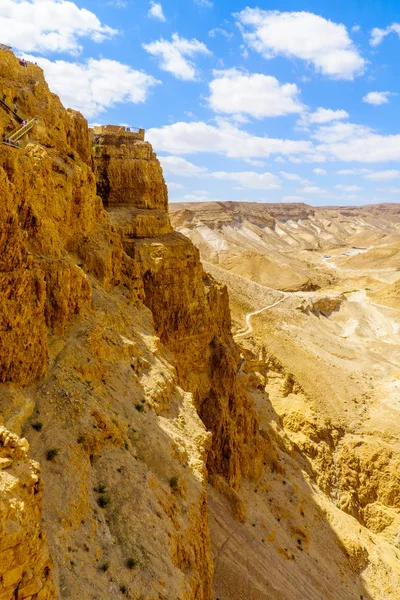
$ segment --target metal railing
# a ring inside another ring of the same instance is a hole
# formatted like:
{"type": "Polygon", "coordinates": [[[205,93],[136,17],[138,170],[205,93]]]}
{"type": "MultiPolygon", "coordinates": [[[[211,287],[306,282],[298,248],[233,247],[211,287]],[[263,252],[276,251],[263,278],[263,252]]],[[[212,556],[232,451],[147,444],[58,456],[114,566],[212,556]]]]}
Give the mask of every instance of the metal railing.
{"type": "Polygon", "coordinates": [[[23,118],[18,115],[17,112],[7,105],[7,104],[0,96],[0,106],[5,109],[12,113],[12,114],[19,123],[21,123],[23,122],[23,118]]]}
{"type": "Polygon", "coordinates": [[[10,135],[7,136],[7,140],[13,142],[15,142],[19,140],[24,135],[33,128],[33,127],[37,122],[38,119],[39,118],[35,117],[29,121],[22,126],[13,131],[10,135]]]}

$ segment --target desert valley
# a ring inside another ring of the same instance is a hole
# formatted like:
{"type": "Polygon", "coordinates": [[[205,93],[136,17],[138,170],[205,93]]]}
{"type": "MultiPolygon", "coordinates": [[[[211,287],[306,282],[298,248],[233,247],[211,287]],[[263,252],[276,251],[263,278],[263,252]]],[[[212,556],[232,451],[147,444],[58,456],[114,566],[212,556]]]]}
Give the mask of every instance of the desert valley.
{"type": "MultiPolygon", "coordinates": [[[[396,576],[391,584],[391,568],[396,564],[399,526],[397,502],[399,454],[400,362],[400,285],[400,206],[395,204],[358,207],[315,208],[304,205],[279,205],[204,203],[171,206],[172,223],[199,247],[206,270],[228,286],[235,339],[241,348],[244,361],[240,371],[261,391],[254,393],[261,422],[281,433],[305,470],[287,476],[286,486],[271,494],[272,503],[277,503],[293,529],[293,495],[311,479],[310,494],[348,553],[350,562],[364,561],[363,576],[375,578],[381,565],[385,564],[380,582],[381,592],[373,591],[371,598],[397,596],[396,576]],[[267,404],[261,395],[264,390],[269,398],[267,404]],[[394,554],[389,559],[390,545],[394,554]]],[[[225,548],[227,562],[234,557],[240,581],[245,580],[245,544],[237,533],[225,548]]],[[[316,563],[327,539],[314,521],[312,537],[321,535],[319,542],[315,542],[316,563]]],[[[212,522],[218,542],[226,531],[217,514],[212,522]]],[[[264,520],[257,501],[253,518],[260,524],[264,520]]],[[[225,566],[223,557],[218,563],[223,579],[225,566]]],[[[293,588],[288,594],[276,597],[296,597],[293,588]]],[[[222,586],[223,592],[231,598],[232,591],[222,586]]],[[[340,597],[355,597],[353,589],[347,596],[342,591],[340,597]]],[[[286,470],[294,458],[286,456],[286,470]]],[[[329,553],[328,562],[334,563],[333,555],[329,553]]],[[[271,565],[272,557],[264,557],[271,565]]]]}

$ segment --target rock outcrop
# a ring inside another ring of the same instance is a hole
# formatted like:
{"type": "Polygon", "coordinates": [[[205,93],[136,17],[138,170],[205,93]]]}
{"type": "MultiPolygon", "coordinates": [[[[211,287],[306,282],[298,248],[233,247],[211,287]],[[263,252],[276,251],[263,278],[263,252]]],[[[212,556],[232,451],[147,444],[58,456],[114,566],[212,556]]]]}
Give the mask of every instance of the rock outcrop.
{"type": "Polygon", "coordinates": [[[46,538],[41,528],[41,521],[43,486],[41,479],[39,465],[27,457],[29,446],[28,442],[7,430],[4,426],[0,425],[0,600],[18,599],[47,600],[55,599],[56,593],[51,576],[52,563],[47,548],[46,538]]]}

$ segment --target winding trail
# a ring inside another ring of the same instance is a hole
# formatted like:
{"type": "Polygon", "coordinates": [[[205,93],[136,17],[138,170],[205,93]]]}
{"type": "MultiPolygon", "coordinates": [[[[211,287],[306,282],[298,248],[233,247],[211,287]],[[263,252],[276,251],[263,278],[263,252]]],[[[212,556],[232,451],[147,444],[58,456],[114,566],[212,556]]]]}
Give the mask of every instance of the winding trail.
{"type": "Polygon", "coordinates": [[[246,329],[243,331],[238,333],[233,336],[236,339],[244,337],[252,333],[253,329],[251,322],[251,318],[256,315],[263,313],[265,311],[275,307],[285,300],[290,294],[285,294],[284,296],[274,303],[251,313],[247,313],[245,319],[246,329]]]}

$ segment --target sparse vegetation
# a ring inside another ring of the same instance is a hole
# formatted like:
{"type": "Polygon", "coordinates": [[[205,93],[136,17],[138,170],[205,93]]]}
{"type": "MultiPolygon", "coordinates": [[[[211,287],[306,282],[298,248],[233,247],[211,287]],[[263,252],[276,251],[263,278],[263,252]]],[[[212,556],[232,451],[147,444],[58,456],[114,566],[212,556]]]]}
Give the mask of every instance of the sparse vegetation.
{"type": "Polygon", "coordinates": [[[111,501],[110,497],[106,494],[103,494],[99,496],[97,500],[98,505],[102,508],[106,508],[111,502],[111,501]]]}
{"type": "Polygon", "coordinates": [[[170,487],[174,490],[176,490],[178,488],[179,480],[177,476],[173,476],[170,480],[170,487]]]}
{"type": "Polygon", "coordinates": [[[139,412],[143,412],[144,410],[144,405],[139,403],[135,405],[136,410],[139,412]]]}
{"type": "Polygon", "coordinates": [[[133,558],[129,558],[126,563],[127,568],[132,569],[136,566],[137,566],[138,562],[138,561],[133,558]]]}
{"type": "Polygon", "coordinates": [[[101,483],[96,487],[95,486],[94,491],[100,494],[102,494],[106,493],[107,489],[107,487],[105,483],[101,483]]]}
{"type": "Polygon", "coordinates": [[[59,455],[60,451],[60,449],[58,448],[52,448],[47,451],[47,455],[46,456],[48,461],[52,461],[59,455]]]}
{"type": "Polygon", "coordinates": [[[42,429],[43,425],[41,422],[36,422],[32,424],[32,428],[39,432],[42,429]]]}
{"type": "Polygon", "coordinates": [[[100,570],[104,572],[108,571],[109,565],[109,563],[107,562],[105,562],[100,565],[100,570]]]}
{"type": "Polygon", "coordinates": [[[120,590],[122,594],[126,594],[127,592],[127,588],[125,584],[121,584],[120,586],[120,590]]]}
{"type": "Polygon", "coordinates": [[[79,444],[83,444],[85,441],[85,437],[82,435],[78,437],[77,442],[79,444]]]}

